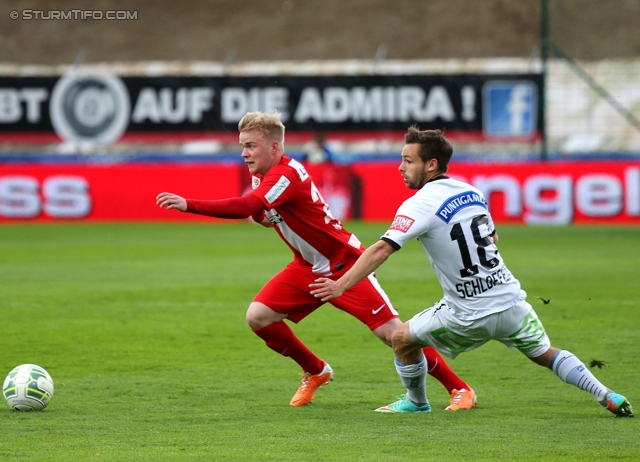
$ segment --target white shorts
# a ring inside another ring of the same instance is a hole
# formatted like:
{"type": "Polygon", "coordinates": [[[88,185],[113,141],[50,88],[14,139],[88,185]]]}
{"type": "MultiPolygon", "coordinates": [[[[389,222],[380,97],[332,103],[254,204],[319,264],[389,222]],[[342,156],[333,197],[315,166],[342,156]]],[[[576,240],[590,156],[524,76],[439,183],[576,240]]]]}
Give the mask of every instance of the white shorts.
{"type": "Polygon", "coordinates": [[[509,348],[516,347],[529,358],[534,358],[546,352],[550,347],[550,341],[537,315],[529,303],[524,300],[519,300],[516,304],[504,311],[492,314],[476,320],[461,322],[454,317],[446,299],[442,299],[432,307],[417,314],[410,320],[410,333],[415,340],[425,345],[431,345],[441,353],[451,358],[457,357],[460,353],[477,348],[491,340],[499,341],[509,348]]]}

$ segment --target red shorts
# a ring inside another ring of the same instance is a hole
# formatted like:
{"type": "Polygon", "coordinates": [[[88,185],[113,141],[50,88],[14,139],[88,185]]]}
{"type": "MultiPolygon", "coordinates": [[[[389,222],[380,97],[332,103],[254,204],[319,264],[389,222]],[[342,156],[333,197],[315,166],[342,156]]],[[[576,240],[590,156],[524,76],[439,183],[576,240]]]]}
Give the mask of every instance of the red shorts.
{"type": "MultiPolygon", "coordinates": [[[[269,281],[254,298],[255,302],[262,303],[277,312],[287,314],[287,319],[297,323],[325,303],[310,294],[311,288],[308,286],[321,276],[312,272],[310,267],[292,262],[269,281]]],[[[393,307],[389,299],[373,275],[361,281],[338,298],[331,300],[329,303],[351,315],[368,326],[370,330],[374,330],[392,319],[398,317],[398,313],[393,307]]],[[[330,276],[331,279],[338,279],[348,268],[330,276]]]]}

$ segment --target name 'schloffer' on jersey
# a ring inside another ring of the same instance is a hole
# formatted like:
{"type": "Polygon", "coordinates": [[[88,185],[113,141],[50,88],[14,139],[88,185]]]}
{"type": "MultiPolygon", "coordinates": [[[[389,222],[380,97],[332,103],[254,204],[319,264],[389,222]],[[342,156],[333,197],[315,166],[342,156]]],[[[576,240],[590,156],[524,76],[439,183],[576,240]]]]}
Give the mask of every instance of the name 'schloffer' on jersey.
{"type": "Polygon", "coordinates": [[[513,280],[513,276],[506,267],[502,266],[500,269],[490,274],[485,278],[478,278],[462,283],[455,284],[456,290],[461,298],[469,298],[478,296],[490,290],[500,284],[508,283],[513,280]]]}

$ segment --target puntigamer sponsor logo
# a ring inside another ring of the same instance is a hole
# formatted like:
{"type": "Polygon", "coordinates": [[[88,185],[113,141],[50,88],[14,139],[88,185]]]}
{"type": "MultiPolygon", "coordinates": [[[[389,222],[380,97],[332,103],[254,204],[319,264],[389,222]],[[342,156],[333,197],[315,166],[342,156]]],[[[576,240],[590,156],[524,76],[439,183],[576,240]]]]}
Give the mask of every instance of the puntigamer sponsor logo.
{"type": "Polygon", "coordinates": [[[265,197],[269,204],[272,204],[282,193],[286,189],[290,183],[289,179],[283,175],[273,187],[269,191],[265,196],[265,197]]]}
{"type": "Polygon", "coordinates": [[[436,213],[438,217],[447,223],[449,223],[453,216],[462,209],[470,206],[477,205],[487,209],[487,204],[483,197],[477,193],[472,191],[467,191],[448,198],[440,207],[436,213]]]}

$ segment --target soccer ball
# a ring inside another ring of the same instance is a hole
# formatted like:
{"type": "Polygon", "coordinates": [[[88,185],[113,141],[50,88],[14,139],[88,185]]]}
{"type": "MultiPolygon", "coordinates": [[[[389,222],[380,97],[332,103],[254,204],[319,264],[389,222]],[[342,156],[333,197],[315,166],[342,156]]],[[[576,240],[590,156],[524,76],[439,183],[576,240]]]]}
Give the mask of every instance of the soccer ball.
{"type": "Polygon", "coordinates": [[[54,387],[53,380],[46,370],[38,365],[30,364],[24,364],[14,368],[7,376],[2,387],[4,397],[8,405],[15,411],[38,411],[44,409],[48,404],[54,393],[54,387]]]}

